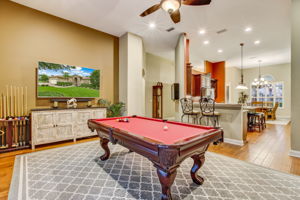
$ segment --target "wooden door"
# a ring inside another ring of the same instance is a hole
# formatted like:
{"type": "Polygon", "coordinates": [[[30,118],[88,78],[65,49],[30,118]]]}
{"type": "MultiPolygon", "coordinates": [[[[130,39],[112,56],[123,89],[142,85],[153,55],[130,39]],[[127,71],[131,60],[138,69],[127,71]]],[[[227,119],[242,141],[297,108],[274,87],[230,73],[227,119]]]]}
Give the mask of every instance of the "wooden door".
{"type": "Polygon", "coordinates": [[[56,140],[55,131],[55,114],[52,112],[44,112],[40,113],[34,113],[32,116],[33,123],[32,124],[32,144],[34,149],[34,145],[38,144],[42,144],[47,143],[50,141],[54,141],[56,140]]]}
{"type": "Polygon", "coordinates": [[[55,133],[57,141],[70,139],[74,139],[73,128],[73,122],[74,118],[73,115],[73,111],[60,111],[56,113],[55,117],[56,131],[55,133]]]}

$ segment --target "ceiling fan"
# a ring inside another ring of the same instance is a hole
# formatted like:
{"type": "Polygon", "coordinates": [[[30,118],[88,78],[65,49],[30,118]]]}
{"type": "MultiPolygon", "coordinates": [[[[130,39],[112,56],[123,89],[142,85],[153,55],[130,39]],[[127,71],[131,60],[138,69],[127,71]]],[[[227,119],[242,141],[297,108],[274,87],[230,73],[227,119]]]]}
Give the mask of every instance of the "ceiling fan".
{"type": "Polygon", "coordinates": [[[211,2],[211,0],[161,0],[161,2],[151,7],[145,11],[139,16],[144,17],[150,14],[151,14],[161,8],[170,14],[170,16],[174,23],[176,23],[180,22],[180,12],[179,10],[182,4],[185,5],[192,6],[196,6],[209,5],[211,2]]]}

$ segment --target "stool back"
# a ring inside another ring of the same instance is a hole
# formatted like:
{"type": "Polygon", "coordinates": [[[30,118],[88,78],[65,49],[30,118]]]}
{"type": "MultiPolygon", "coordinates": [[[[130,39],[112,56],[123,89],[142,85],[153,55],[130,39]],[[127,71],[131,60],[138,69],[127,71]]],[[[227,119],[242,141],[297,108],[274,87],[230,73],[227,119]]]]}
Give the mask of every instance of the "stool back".
{"type": "Polygon", "coordinates": [[[180,99],[180,100],[182,111],[184,114],[188,114],[193,112],[193,102],[191,98],[184,98],[180,99]]]}
{"type": "Polygon", "coordinates": [[[215,109],[215,103],[214,99],[210,98],[207,98],[203,97],[199,100],[200,108],[202,115],[205,114],[210,114],[214,115],[215,109]]]}

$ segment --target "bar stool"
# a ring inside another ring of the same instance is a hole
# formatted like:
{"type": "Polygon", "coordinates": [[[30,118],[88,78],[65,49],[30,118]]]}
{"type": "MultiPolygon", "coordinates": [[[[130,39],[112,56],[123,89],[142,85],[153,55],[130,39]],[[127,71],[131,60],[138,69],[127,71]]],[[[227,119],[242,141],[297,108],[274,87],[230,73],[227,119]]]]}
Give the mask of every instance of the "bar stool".
{"type": "Polygon", "coordinates": [[[211,119],[214,127],[220,126],[219,125],[219,120],[220,114],[219,112],[215,112],[215,102],[212,98],[208,98],[202,97],[199,101],[201,113],[201,116],[199,120],[200,125],[201,123],[202,118],[206,118],[207,120],[207,121],[206,125],[209,126],[209,122],[211,119]]]}
{"type": "Polygon", "coordinates": [[[265,114],[261,112],[249,112],[248,115],[248,129],[249,133],[251,131],[255,131],[257,127],[258,129],[259,127],[259,132],[260,132],[264,129],[266,128],[265,114]]]}
{"type": "Polygon", "coordinates": [[[183,122],[183,120],[184,116],[188,116],[188,124],[191,116],[192,120],[193,119],[192,123],[197,124],[198,122],[198,120],[200,113],[199,111],[195,111],[193,107],[193,100],[189,98],[184,98],[180,99],[180,101],[182,109],[182,113],[183,113],[181,117],[181,122],[183,122]]]}

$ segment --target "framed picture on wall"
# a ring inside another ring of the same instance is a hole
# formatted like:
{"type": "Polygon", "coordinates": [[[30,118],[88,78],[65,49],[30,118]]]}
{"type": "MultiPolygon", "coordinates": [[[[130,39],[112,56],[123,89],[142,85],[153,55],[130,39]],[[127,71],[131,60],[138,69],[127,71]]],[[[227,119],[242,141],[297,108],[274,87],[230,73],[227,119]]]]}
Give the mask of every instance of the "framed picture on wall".
{"type": "Polygon", "coordinates": [[[100,97],[100,70],[82,67],[44,62],[39,62],[38,70],[37,75],[37,94],[38,98],[95,98],[100,97]]]}

